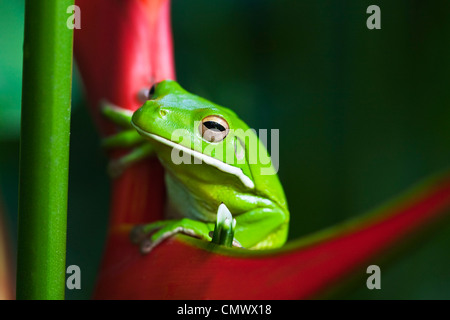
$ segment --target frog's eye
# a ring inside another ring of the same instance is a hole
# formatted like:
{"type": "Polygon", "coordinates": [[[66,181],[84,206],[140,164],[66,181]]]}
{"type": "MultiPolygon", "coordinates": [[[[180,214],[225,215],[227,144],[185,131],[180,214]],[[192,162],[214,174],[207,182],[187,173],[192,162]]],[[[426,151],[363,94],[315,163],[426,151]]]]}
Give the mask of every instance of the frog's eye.
{"type": "Polygon", "coordinates": [[[155,92],[157,83],[156,85],[156,82],[150,89],[144,88],[139,91],[137,96],[139,101],[142,103],[144,103],[148,100],[154,99],[153,98],[153,96],[155,92]]]}
{"type": "Polygon", "coordinates": [[[212,115],[204,118],[201,122],[199,129],[200,133],[204,139],[210,142],[219,142],[223,140],[227,135],[229,131],[229,126],[226,120],[219,116],[212,115]]]}
{"type": "Polygon", "coordinates": [[[149,89],[148,94],[148,100],[152,99],[156,89],[156,84],[153,84],[151,88],[149,89]]]}

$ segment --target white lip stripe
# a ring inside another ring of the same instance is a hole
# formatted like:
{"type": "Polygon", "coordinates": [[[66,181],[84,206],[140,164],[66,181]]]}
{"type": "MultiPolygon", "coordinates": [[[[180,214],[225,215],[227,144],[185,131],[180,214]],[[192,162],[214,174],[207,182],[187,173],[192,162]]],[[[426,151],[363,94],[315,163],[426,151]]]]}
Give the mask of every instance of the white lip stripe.
{"type": "Polygon", "coordinates": [[[132,122],[132,125],[142,134],[158,141],[164,144],[172,147],[187,153],[203,161],[209,165],[213,166],[224,172],[231,174],[239,178],[244,185],[252,190],[254,188],[254,184],[249,177],[246,176],[240,168],[234,167],[230,165],[211,157],[197,151],[193,150],[167,139],[161,137],[157,135],[146,132],[139,128],[132,122]]]}

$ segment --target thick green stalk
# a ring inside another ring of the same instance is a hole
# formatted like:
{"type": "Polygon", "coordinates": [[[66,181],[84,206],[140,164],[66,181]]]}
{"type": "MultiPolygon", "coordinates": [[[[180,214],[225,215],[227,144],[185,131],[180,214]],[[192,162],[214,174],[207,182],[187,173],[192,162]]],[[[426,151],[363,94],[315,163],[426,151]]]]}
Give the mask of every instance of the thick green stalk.
{"type": "Polygon", "coordinates": [[[20,156],[19,214],[17,277],[17,299],[64,299],[65,283],[65,270],[69,145],[71,94],[73,31],[67,27],[67,19],[71,16],[67,12],[68,6],[73,5],[75,0],[26,0],[25,26],[21,130],[20,156]]]}

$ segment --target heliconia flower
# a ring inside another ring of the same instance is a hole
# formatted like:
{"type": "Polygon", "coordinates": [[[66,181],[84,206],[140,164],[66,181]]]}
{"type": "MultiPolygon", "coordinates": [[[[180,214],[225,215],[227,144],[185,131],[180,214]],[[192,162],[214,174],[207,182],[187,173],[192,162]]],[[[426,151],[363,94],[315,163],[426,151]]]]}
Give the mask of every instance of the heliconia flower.
{"type": "MultiPolygon", "coordinates": [[[[75,2],[81,8],[81,29],[75,31],[74,50],[77,64],[81,73],[93,116],[102,136],[108,135],[115,132],[115,126],[100,115],[100,101],[104,99],[123,108],[135,111],[141,104],[138,98],[139,92],[144,88],[150,88],[153,83],[166,79],[175,79],[170,21],[170,2],[166,0],[144,1],[139,0],[123,1],[100,0],[96,1],[81,0],[75,2]]],[[[114,183],[112,189],[111,218],[111,227],[125,223],[141,223],[161,219],[165,193],[162,167],[156,159],[148,159],[126,170],[114,183]]],[[[120,150],[110,156],[117,157],[124,152],[120,150]]]]}
{"type": "Polygon", "coordinates": [[[115,1],[101,0],[97,1],[77,0],[76,4],[81,8],[81,29],[75,31],[75,45],[74,49],[77,63],[82,73],[87,95],[92,107],[94,117],[104,132],[108,130],[102,126],[107,126],[106,122],[100,115],[98,105],[99,101],[106,98],[111,102],[124,108],[134,111],[142,104],[138,99],[138,92],[144,88],[149,89],[153,83],[166,79],[175,79],[172,41],[170,23],[170,1],[165,0],[141,1],[115,1]]]}
{"type": "Polygon", "coordinates": [[[363,274],[368,266],[389,254],[390,251],[410,237],[424,230],[450,212],[450,172],[420,184],[402,196],[372,213],[359,219],[303,239],[299,239],[290,243],[280,250],[253,251],[242,249],[229,249],[185,236],[179,236],[165,241],[146,256],[142,256],[128,240],[128,227],[116,228],[111,232],[105,257],[99,279],[95,297],[101,299],[304,299],[317,297],[343,282],[354,274],[363,274]]]}
{"type": "MultiPolygon", "coordinates": [[[[94,299],[306,299],[318,297],[341,284],[352,275],[364,272],[367,267],[387,255],[391,249],[430,226],[450,212],[450,173],[441,173],[416,186],[402,196],[370,214],[350,222],[289,243],[281,249],[257,251],[226,247],[181,235],[174,236],[162,242],[146,255],[142,255],[129,240],[129,233],[133,225],[151,222],[162,218],[165,195],[162,168],[156,159],[146,159],[128,168],[119,178],[114,179],[112,188],[110,222],[107,244],[94,295],[94,299]]],[[[133,111],[140,106],[138,95],[140,91],[163,79],[174,79],[173,53],[170,27],[169,0],[126,0],[121,1],[99,0],[78,0],[82,15],[82,28],[75,31],[75,55],[85,86],[93,116],[102,136],[114,133],[115,127],[100,115],[99,102],[103,99],[133,111]]],[[[109,156],[113,158],[127,150],[119,150],[109,156]]]]}

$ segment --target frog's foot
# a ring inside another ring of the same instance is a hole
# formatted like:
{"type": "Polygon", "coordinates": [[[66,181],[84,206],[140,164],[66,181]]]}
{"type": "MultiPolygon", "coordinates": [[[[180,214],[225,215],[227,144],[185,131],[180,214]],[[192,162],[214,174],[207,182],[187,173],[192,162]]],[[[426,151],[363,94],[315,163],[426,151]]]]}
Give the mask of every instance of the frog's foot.
{"type": "Polygon", "coordinates": [[[212,226],[200,221],[191,220],[191,219],[184,218],[179,220],[166,220],[160,221],[146,225],[139,225],[133,228],[130,234],[130,238],[132,242],[140,246],[140,252],[143,254],[147,254],[155,247],[164,240],[177,233],[181,233],[208,241],[211,241],[211,237],[208,233],[212,230],[212,226]]]}

